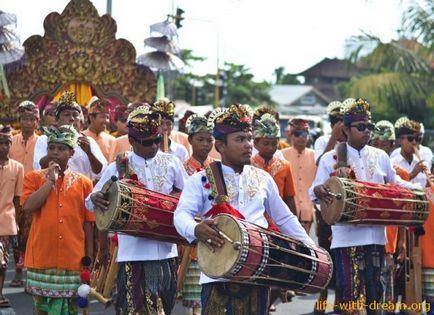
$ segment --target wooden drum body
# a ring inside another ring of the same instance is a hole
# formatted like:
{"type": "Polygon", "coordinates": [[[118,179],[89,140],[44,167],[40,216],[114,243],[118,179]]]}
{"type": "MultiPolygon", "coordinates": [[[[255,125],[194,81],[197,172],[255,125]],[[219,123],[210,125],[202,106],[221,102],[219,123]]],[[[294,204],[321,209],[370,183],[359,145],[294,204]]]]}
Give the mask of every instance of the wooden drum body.
{"type": "Polygon", "coordinates": [[[234,243],[226,240],[222,248],[216,248],[214,252],[210,251],[205,244],[199,242],[197,247],[198,253],[198,261],[201,271],[211,278],[222,278],[234,281],[241,281],[259,285],[292,289],[309,293],[318,292],[326,287],[332,276],[333,265],[329,254],[320,247],[310,247],[298,241],[292,239],[282,234],[269,231],[250,223],[237,219],[229,215],[223,214],[214,217],[218,229],[228,236],[234,243]]]}
{"type": "Polygon", "coordinates": [[[173,213],[176,208],[178,202],[178,198],[153,191],[147,189],[137,181],[127,180],[114,180],[110,179],[104,185],[101,191],[107,194],[109,202],[109,209],[105,211],[96,210],[96,224],[99,230],[113,231],[130,235],[144,237],[174,243],[178,243],[188,245],[187,241],[177,233],[173,223],[173,213]]]}
{"type": "Polygon", "coordinates": [[[411,226],[414,225],[422,225],[427,219],[429,212],[429,206],[426,195],[424,191],[412,190],[405,188],[395,184],[377,184],[359,181],[345,178],[330,177],[325,184],[334,197],[332,203],[327,205],[325,202],[321,202],[321,213],[325,222],[331,225],[337,223],[367,224],[411,226]]]}

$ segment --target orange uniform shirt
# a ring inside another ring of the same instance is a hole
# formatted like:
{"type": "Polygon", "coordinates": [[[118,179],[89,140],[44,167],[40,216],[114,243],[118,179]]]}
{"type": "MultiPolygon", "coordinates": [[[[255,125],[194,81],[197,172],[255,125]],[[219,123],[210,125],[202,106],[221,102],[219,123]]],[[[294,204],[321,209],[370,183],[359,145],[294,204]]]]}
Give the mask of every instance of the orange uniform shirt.
{"type": "MultiPolygon", "coordinates": [[[[59,177],[55,185],[51,190],[44,204],[41,209],[33,212],[31,226],[25,254],[25,264],[26,268],[44,269],[53,268],[80,271],[81,267],[81,260],[85,253],[85,243],[84,222],[95,221],[94,214],[86,209],[84,203],[85,198],[92,192],[92,181],[83,175],[67,170],[63,178],[59,177]]],[[[21,199],[21,204],[25,203],[29,196],[40,188],[46,181],[47,169],[29,172],[24,178],[24,190],[21,199]]]]}
{"type": "Polygon", "coordinates": [[[24,174],[27,174],[28,172],[33,170],[33,162],[35,146],[38,136],[35,132],[25,143],[21,132],[13,136],[11,145],[9,153],[9,157],[21,163],[24,167],[24,174]]]}
{"type": "Polygon", "coordinates": [[[13,198],[16,196],[21,196],[23,187],[24,168],[23,168],[22,164],[10,158],[6,164],[6,165],[0,167],[0,236],[17,235],[17,229],[15,207],[13,203],[13,198]]]}
{"type": "Polygon", "coordinates": [[[104,132],[99,133],[98,135],[88,129],[87,129],[82,132],[82,133],[89,137],[94,139],[97,143],[101,150],[105,158],[108,160],[109,158],[111,148],[116,138],[108,133],[104,132]]]}

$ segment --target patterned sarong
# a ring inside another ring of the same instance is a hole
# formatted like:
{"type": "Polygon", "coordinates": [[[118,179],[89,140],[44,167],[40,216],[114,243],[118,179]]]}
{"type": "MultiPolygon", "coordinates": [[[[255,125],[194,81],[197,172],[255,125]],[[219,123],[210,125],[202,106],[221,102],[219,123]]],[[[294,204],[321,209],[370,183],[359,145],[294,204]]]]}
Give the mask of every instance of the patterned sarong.
{"type": "Polygon", "coordinates": [[[200,271],[198,263],[196,260],[192,260],[187,270],[185,277],[184,284],[182,292],[183,300],[183,306],[188,307],[201,308],[201,286],[199,283],[200,275],[200,271]]]}
{"type": "Polygon", "coordinates": [[[202,284],[202,291],[201,295],[202,305],[202,315],[238,315],[242,314],[257,315],[268,315],[269,297],[269,288],[267,287],[246,284],[242,284],[226,282],[213,282],[213,283],[202,284]]]}
{"type": "Polygon", "coordinates": [[[116,313],[119,315],[152,315],[156,314],[161,315],[170,315],[174,306],[176,294],[176,280],[177,262],[175,257],[170,259],[151,261],[144,261],[122,262],[118,263],[119,267],[117,282],[118,294],[116,302],[116,313]]]}
{"type": "Polygon", "coordinates": [[[381,303],[382,291],[382,286],[380,280],[382,263],[384,258],[384,245],[367,245],[363,246],[336,248],[331,250],[335,259],[336,277],[336,293],[338,296],[338,301],[344,305],[348,306],[351,302],[357,309],[341,309],[344,314],[376,314],[376,310],[364,309],[363,305],[368,305],[374,302],[381,303]]]}
{"type": "Polygon", "coordinates": [[[77,314],[77,302],[78,298],[77,293],[77,289],[81,283],[79,275],[79,271],[75,271],[51,269],[40,270],[38,269],[28,269],[27,274],[27,282],[26,291],[33,295],[33,299],[35,308],[46,312],[50,315],[68,315],[77,314]]]}

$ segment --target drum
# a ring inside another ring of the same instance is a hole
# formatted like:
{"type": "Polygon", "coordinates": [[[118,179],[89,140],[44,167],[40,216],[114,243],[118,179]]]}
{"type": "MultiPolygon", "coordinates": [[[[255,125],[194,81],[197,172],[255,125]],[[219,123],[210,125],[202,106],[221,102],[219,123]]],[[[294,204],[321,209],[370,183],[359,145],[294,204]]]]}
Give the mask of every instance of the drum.
{"type": "Polygon", "coordinates": [[[204,243],[199,242],[197,247],[199,268],[208,276],[215,279],[222,278],[234,281],[241,281],[253,284],[284,288],[311,293],[318,292],[326,287],[332,276],[333,266],[330,255],[322,248],[309,246],[282,234],[266,230],[256,225],[235,218],[225,213],[214,217],[218,228],[225,237],[226,241],[221,248],[216,248],[214,252],[210,251],[204,243]]]}
{"type": "Polygon", "coordinates": [[[337,223],[367,224],[411,226],[414,225],[422,225],[427,219],[429,212],[429,206],[426,195],[424,191],[412,190],[405,188],[395,184],[378,184],[337,177],[331,177],[325,183],[334,197],[332,204],[327,204],[321,201],[321,211],[324,221],[331,225],[337,223]]]}
{"type": "Polygon", "coordinates": [[[106,211],[97,210],[95,213],[96,217],[96,224],[99,230],[111,231],[168,242],[190,245],[185,239],[177,233],[173,223],[173,213],[176,208],[178,202],[178,198],[146,189],[141,183],[131,180],[123,180],[111,179],[104,184],[101,191],[108,195],[109,205],[109,209],[106,211]]]}

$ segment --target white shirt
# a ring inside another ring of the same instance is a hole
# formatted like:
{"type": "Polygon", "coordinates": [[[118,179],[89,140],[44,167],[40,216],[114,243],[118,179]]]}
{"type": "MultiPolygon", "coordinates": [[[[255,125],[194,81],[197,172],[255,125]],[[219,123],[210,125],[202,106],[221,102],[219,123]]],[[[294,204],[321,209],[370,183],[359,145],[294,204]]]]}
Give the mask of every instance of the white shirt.
{"type": "MultiPolygon", "coordinates": [[[[134,170],[140,182],[144,183],[147,188],[151,190],[163,193],[168,194],[173,190],[173,186],[181,190],[183,189],[185,179],[188,177],[179,159],[170,154],[158,151],[157,155],[151,159],[144,159],[132,152],[128,153],[129,162],[128,166],[134,170]]],[[[175,257],[177,256],[177,248],[175,244],[145,238],[120,234],[118,235],[119,243],[117,262],[132,261],[160,260],[175,257]]],[[[116,161],[110,164],[102,175],[100,180],[93,189],[92,193],[100,191],[103,185],[113,176],[119,176],[116,166],[116,161]]],[[[95,207],[89,195],[85,201],[85,205],[90,211],[94,211],[95,207]]]]}
{"type": "Polygon", "coordinates": [[[169,147],[169,151],[168,153],[172,154],[179,158],[181,162],[182,162],[186,161],[189,157],[189,154],[187,149],[183,145],[176,142],[172,140],[169,147]]]}
{"type": "MultiPolygon", "coordinates": [[[[382,150],[369,146],[365,146],[359,151],[347,144],[347,157],[348,165],[353,169],[358,180],[381,184],[386,183],[397,183],[404,187],[412,189],[421,189],[421,186],[404,181],[397,175],[387,154],[382,150]]],[[[377,244],[383,245],[386,243],[385,226],[372,225],[338,224],[332,225],[332,238],[331,249],[336,248],[377,244]]],[[[324,154],[320,160],[315,179],[310,189],[311,199],[316,200],[316,196],[313,192],[313,187],[324,184],[334,170],[334,166],[336,163],[335,154],[335,149],[324,154]]]]}
{"type": "MultiPolygon", "coordinates": [[[[242,213],[246,220],[265,228],[268,228],[268,223],[264,215],[265,211],[269,214],[275,223],[281,230],[285,234],[309,244],[314,244],[298,221],[280,197],[277,186],[272,178],[267,172],[249,165],[244,166],[243,172],[239,174],[229,167],[222,164],[223,174],[227,189],[229,199],[232,206],[242,213]]],[[[174,222],[178,233],[191,242],[196,239],[194,232],[195,228],[198,223],[193,218],[199,215],[203,216],[213,205],[213,201],[208,199],[212,189],[205,188],[201,178],[206,175],[204,170],[193,175],[187,180],[176,210],[175,209],[174,222]]],[[[209,278],[202,274],[200,284],[215,281],[224,281],[209,278]]]]}
{"type": "MultiPolygon", "coordinates": [[[[97,160],[101,162],[102,166],[101,172],[97,174],[93,172],[88,156],[78,144],[74,146],[74,155],[70,158],[68,162],[68,166],[71,170],[79,173],[84,175],[92,180],[98,179],[103,172],[107,165],[107,161],[102,152],[100,148],[94,139],[87,137],[89,141],[91,151],[97,160]]],[[[40,135],[37,140],[35,146],[33,162],[33,167],[35,171],[41,169],[40,160],[47,155],[47,135],[40,135]]]]}
{"type": "Polygon", "coordinates": [[[318,137],[314,144],[315,160],[316,162],[318,159],[324,152],[330,139],[330,136],[323,135],[319,137],[318,137]]]}
{"type": "MultiPolygon", "coordinates": [[[[273,156],[281,160],[285,160],[285,158],[282,153],[281,150],[277,149],[273,156]]],[[[252,156],[254,156],[260,152],[253,146],[252,149],[252,156]]]]}
{"type": "MultiPolygon", "coordinates": [[[[419,150],[421,159],[425,161],[427,163],[428,169],[429,171],[431,168],[431,166],[433,162],[433,155],[432,150],[428,147],[424,146],[420,144],[419,146],[419,150]]],[[[400,147],[398,147],[391,153],[390,158],[392,159],[399,155],[400,155],[400,147]]]]}
{"type": "MultiPolygon", "coordinates": [[[[418,162],[418,160],[414,154],[413,153],[413,158],[411,163],[407,163],[409,162],[400,154],[394,156],[394,157],[390,159],[396,164],[404,169],[409,173],[412,171],[418,162]]],[[[417,176],[412,179],[411,180],[412,183],[418,183],[422,186],[420,187],[425,187],[427,182],[427,178],[425,174],[426,173],[420,172],[417,176]]],[[[430,170],[425,160],[424,159],[424,164],[426,165],[428,170],[430,170]]]]}

